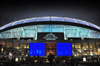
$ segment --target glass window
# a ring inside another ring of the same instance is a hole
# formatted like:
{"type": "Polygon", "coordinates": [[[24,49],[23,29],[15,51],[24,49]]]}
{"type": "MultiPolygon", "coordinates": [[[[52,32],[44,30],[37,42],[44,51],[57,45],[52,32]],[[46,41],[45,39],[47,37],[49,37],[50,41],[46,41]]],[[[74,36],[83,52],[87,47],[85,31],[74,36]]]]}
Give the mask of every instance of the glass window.
{"type": "Polygon", "coordinates": [[[38,21],[50,21],[50,17],[41,17],[36,20],[38,21]]]}
{"type": "Polygon", "coordinates": [[[96,45],[97,55],[100,55],[100,40],[96,40],[96,45]]]}
{"type": "Polygon", "coordinates": [[[4,49],[6,49],[5,45],[5,41],[0,40],[0,44],[1,48],[0,47],[1,51],[0,55],[4,55],[6,50],[4,49]]]}
{"type": "Polygon", "coordinates": [[[88,41],[84,40],[82,42],[82,46],[81,44],[82,48],[82,55],[89,55],[89,50],[88,41]]]}
{"type": "Polygon", "coordinates": [[[27,43],[27,49],[29,49],[29,43],[27,43]]]}
{"type": "Polygon", "coordinates": [[[75,52],[76,56],[80,56],[82,53],[81,47],[81,43],[78,39],[76,42],[75,40],[75,52]]]}
{"type": "Polygon", "coordinates": [[[62,17],[51,17],[51,21],[64,21],[64,18],[62,17]]]}
{"type": "Polygon", "coordinates": [[[37,18],[28,18],[30,19],[26,19],[24,23],[26,23],[35,22],[37,18]]]}
{"type": "Polygon", "coordinates": [[[78,20],[77,19],[78,23],[86,25],[88,25],[86,21],[78,20]]]}
{"type": "Polygon", "coordinates": [[[95,43],[95,40],[89,40],[89,43],[90,55],[97,55],[95,43]]]}
{"type": "Polygon", "coordinates": [[[19,47],[20,43],[19,45],[19,42],[15,42],[13,46],[13,55],[18,55],[20,50],[19,47]]]}
{"type": "Polygon", "coordinates": [[[13,50],[12,45],[13,47],[13,45],[12,41],[8,40],[7,42],[6,40],[6,53],[7,55],[11,54],[11,53],[13,50]]]}
{"type": "Polygon", "coordinates": [[[15,25],[22,24],[24,20],[19,20],[21,21],[17,21],[12,25],[14,26],[15,25]]]}
{"type": "Polygon", "coordinates": [[[77,23],[75,19],[69,18],[65,18],[66,23],[67,22],[70,22],[77,23]]]}
{"type": "Polygon", "coordinates": [[[20,53],[21,55],[25,55],[26,53],[26,47],[27,49],[26,44],[27,43],[20,43],[20,53]]]}
{"type": "Polygon", "coordinates": [[[75,43],[75,48],[81,48],[81,43],[75,43]]]}

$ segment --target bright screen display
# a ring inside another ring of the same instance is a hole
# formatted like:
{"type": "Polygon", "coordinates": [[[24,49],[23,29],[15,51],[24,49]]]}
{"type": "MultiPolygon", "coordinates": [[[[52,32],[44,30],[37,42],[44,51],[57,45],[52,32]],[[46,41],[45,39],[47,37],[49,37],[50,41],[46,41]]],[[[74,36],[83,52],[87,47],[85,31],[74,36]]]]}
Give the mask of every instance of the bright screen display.
{"type": "Polygon", "coordinates": [[[57,56],[72,56],[72,43],[57,43],[57,56]]]}
{"type": "MultiPolygon", "coordinates": [[[[32,56],[45,56],[45,43],[30,43],[29,46],[29,55],[32,56]]],[[[57,43],[56,48],[57,56],[72,56],[72,43],[57,43]]]]}
{"type": "Polygon", "coordinates": [[[30,43],[29,48],[29,55],[32,56],[45,56],[45,43],[30,43]]]}

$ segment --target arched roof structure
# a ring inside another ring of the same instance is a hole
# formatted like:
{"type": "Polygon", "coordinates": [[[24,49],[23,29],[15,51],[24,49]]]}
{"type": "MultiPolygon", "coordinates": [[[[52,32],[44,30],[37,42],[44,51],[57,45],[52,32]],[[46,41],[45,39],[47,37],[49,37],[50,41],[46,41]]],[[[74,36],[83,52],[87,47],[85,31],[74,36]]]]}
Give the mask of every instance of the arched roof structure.
{"type": "Polygon", "coordinates": [[[49,32],[48,30],[52,31],[52,32],[64,32],[64,34],[65,38],[64,36],[65,40],[67,35],[67,39],[69,37],[74,37],[89,38],[100,38],[100,27],[92,23],[78,19],[71,18],[65,17],[60,17],[48,16],[46,17],[37,17],[24,19],[12,22],[1,27],[0,28],[0,33],[1,31],[0,36],[0,38],[13,38],[28,37],[35,37],[33,38],[37,39],[36,32],[36,31],[41,32],[49,32]],[[24,36],[24,33],[26,33],[30,31],[28,30],[25,32],[24,28],[25,30],[26,28],[29,29],[29,28],[33,30],[33,32],[34,36],[30,35],[26,36],[24,36]],[[68,32],[72,32],[70,31],[71,29],[75,31],[76,30],[75,34],[77,34],[73,36],[69,35],[68,36],[68,32]],[[56,29],[59,27],[63,27],[61,29],[59,28],[58,31],[57,31],[54,29],[56,26],[56,29]],[[18,33],[16,33],[16,36],[15,37],[14,31],[16,32],[17,29],[18,33]],[[27,24],[25,25],[24,26],[23,28],[23,23],[24,24],[27,24]],[[44,31],[44,26],[45,28],[46,31],[44,31]],[[40,27],[39,29],[36,27],[40,27]],[[40,28],[42,27],[43,29],[40,28]],[[18,34],[19,32],[19,35],[17,35],[18,34]],[[66,32],[67,30],[67,34],[66,32]],[[52,25],[53,24],[55,25],[52,25]],[[70,25],[72,26],[69,26],[70,25]],[[74,25],[76,26],[73,26],[74,25]],[[12,27],[14,28],[11,28],[12,27]],[[8,29],[9,28],[11,29],[8,29]],[[49,29],[46,29],[47,28],[49,29]],[[4,34],[6,35],[3,35],[4,34]]]}
{"type": "Polygon", "coordinates": [[[23,24],[33,22],[48,21],[55,21],[68,22],[80,24],[92,27],[100,30],[100,27],[92,23],[78,19],[71,18],[65,17],[59,17],[50,16],[46,17],[37,17],[24,19],[12,22],[1,27],[0,26],[0,30],[2,30],[9,27],[21,24],[25,23],[23,24]]]}

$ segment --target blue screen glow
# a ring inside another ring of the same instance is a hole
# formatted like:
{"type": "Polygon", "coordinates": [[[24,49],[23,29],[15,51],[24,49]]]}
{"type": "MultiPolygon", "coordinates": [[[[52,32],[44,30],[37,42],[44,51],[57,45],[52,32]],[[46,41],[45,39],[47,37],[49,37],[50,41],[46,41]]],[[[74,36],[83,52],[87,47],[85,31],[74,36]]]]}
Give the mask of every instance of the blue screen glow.
{"type": "Polygon", "coordinates": [[[72,56],[72,43],[57,43],[57,56],[72,56]]]}
{"type": "Polygon", "coordinates": [[[29,48],[29,55],[32,56],[45,56],[45,43],[30,43],[29,48]]]}

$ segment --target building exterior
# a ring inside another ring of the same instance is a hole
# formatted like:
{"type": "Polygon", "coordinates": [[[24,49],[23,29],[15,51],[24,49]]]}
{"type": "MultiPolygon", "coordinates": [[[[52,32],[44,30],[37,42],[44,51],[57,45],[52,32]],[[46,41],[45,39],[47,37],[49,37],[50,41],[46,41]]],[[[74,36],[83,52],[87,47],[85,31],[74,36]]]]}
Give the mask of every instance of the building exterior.
{"type": "MultiPolygon", "coordinates": [[[[48,45],[48,47],[54,47],[53,45],[56,45],[57,41],[59,43],[72,43],[72,52],[73,56],[99,56],[100,54],[100,27],[96,25],[89,22],[77,19],[65,17],[59,17],[49,16],[47,17],[36,17],[32,18],[24,19],[17,21],[12,22],[1,27],[0,28],[0,43],[1,53],[0,55],[5,56],[7,56],[11,54],[14,56],[27,56],[29,53],[29,44],[32,43],[38,43],[43,42],[47,45],[46,46],[48,45]]],[[[51,51],[54,51],[56,53],[55,46],[51,51]]],[[[45,49],[46,50],[49,52],[49,50],[45,49]]],[[[49,53],[45,54],[47,56],[48,54],[49,53]]]]}

